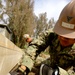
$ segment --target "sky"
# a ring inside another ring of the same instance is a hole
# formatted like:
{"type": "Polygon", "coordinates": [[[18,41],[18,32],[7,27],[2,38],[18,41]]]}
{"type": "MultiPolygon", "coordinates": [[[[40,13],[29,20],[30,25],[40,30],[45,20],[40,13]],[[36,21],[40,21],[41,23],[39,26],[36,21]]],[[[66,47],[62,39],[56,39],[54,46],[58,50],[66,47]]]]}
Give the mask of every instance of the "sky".
{"type": "Polygon", "coordinates": [[[35,1],[34,4],[34,12],[36,16],[39,16],[40,13],[42,13],[46,12],[47,14],[47,18],[49,19],[54,18],[54,20],[58,20],[60,14],[62,10],[71,0],[33,0],[35,1]]]}

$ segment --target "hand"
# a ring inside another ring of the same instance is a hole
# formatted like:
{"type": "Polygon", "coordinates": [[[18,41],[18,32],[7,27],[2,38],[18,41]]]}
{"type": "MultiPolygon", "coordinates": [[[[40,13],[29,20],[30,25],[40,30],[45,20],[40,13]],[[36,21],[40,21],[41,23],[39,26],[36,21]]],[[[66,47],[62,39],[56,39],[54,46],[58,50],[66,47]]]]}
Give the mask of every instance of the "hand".
{"type": "Polygon", "coordinates": [[[26,66],[22,65],[18,68],[24,72],[26,70],[26,66]]]}
{"type": "Polygon", "coordinates": [[[18,68],[19,72],[20,72],[24,74],[25,75],[29,75],[27,74],[31,71],[28,69],[29,68],[24,65],[22,65],[18,68]]]}

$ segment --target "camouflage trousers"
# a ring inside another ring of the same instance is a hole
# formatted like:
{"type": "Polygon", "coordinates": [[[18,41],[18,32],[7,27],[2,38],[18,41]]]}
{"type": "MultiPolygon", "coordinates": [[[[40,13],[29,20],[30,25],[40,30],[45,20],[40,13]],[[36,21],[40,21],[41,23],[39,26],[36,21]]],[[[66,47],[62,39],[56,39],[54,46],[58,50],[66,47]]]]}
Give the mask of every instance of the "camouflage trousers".
{"type": "MultiPolygon", "coordinates": [[[[59,68],[59,74],[62,75],[75,75],[75,71],[74,73],[73,67],[69,68],[67,71],[65,70],[60,67],[59,68]]],[[[50,63],[50,59],[48,59],[44,61],[40,64],[44,63],[42,64],[48,64],[49,65],[50,63]]]]}
{"type": "MultiPolygon", "coordinates": [[[[36,59],[35,63],[33,60],[32,62],[32,59],[27,55],[25,55],[23,60],[22,64],[26,66],[31,70],[33,67],[33,66],[36,67],[37,68],[36,71],[38,74],[35,75],[38,75],[39,73],[40,65],[43,64],[48,64],[49,66],[50,62],[50,59],[49,58],[45,60],[46,59],[40,58],[36,59]],[[42,59],[43,59],[43,60],[42,61],[42,59]],[[34,64],[35,65],[33,65],[33,64],[34,64]],[[38,70],[37,71],[37,69],[38,69],[38,70]]],[[[75,71],[74,73],[73,68],[71,68],[67,71],[59,67],[59,71],[60,75],[75,75],[75,71]]],[[[34,71],[35,73],[35,70],[34,71]]]]}

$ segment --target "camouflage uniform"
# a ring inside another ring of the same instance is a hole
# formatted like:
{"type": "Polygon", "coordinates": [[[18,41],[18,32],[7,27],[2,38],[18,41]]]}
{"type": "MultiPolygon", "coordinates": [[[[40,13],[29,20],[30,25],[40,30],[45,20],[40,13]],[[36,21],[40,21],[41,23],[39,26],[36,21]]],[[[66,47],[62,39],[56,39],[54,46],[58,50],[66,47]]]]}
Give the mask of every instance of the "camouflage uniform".
{"type": "MultiPolygon", "coordinates": [[[[73,45],[66,47],[62,47],[59,42],[58,37],[58,35],[52,32],[51,33],[49,29],[47,32],[46,30],[46,32],[41,34],[38,38],[33,40],[30,44],[31,45],[27,48],[27,52],[26,52],[30,57],[33,61],[34,60],[35,63],[35,58],[43,51],[49,46],[50,60],[51,61],[47,64],[50,64],[53,68],[54,64],[55,64],[62,68],[66,70],[70,68],[71,66],[75,67],[75,46],[73,45]]],[[[72,72],[74,73],[69,75],[75,75],[75,72],[72,72]]],[[[63,74],[66,75],[68,74],[63,74]]]]}

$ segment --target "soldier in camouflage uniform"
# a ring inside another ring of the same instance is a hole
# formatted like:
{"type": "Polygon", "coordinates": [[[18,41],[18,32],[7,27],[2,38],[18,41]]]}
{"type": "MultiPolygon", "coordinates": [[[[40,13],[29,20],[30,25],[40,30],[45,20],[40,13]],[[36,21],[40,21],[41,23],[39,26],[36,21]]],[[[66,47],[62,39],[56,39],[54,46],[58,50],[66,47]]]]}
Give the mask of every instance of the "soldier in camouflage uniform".
{"type": "Polygon", "coordinates": [[[25,34],[23,35],[25,42],[25,48],[27,48],[32,40],[32,38],[28,35],[30,34],[25,34]]]}
{"type": "Polygon", "coordinates": [[[49,46],[50,60],[50,62],[46,62],[46,64],[49,64],[52,68],[56,65],[59,67],[60,75],[75,75],[75,0],[73,0],[68,4],[66,5],[62,11],[58,20],[53,30],[55,32],[52,32],[49,30],[41,34],[38,38],[33,40],[30,44],[31,45],[27,48],[26,52],[27,51],[26,53],[30,59],[31,60],[26,60],[26,58],[24,59],[22,65],[25,65],[31,69],[32,69],[33,65],[35,62],[36,57],[49,46]],[[28,64],[24,63],[29,61],[31,64],[31,66],[27,65],[28,64]],[[71,72],[69,71],[72,70],[71,72]],[[32,64],[31,62],[32,60],[32,64]],[[70,69],[71,68],[73,69],[70,69]]]}

